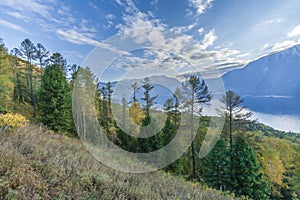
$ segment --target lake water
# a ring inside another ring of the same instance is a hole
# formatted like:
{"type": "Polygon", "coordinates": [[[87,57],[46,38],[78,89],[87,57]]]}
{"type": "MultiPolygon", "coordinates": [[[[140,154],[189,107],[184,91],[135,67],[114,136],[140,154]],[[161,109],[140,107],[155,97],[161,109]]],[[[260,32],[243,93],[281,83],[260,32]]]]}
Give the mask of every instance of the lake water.
{"type": "Polygon", "coordinates": [[[291,132],[300,133],[300,116],[282,115],[276,115],[253,112],[253,119],[258,119],[259,122],[274,128],[275,129],[288,132],[291,131],[291,132]]]}

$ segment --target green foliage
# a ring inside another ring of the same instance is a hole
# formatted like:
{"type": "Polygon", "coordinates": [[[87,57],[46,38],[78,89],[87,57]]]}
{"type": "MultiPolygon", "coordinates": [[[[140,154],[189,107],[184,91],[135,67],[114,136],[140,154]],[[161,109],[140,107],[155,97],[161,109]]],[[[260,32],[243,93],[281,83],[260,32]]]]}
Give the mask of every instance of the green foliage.
{"type": "Polygon", "coordinates": [[[225,122],[224,131],[226,136],[229,136],[229,140],[230,146],[232,149],[233,137],[233,133],[235,129],[235,132],[237,128],[241,129],[242,128],[242,124],[248,120],[251,117],[252,113],[250,112],[245,111],[246,107],[247,106],[242,106],[243,101],[244,101],[238,94],[233,91],[230,90],[226,92],[226,93],[222,98],[221,102],[225,104],[224,105],[221,109],[217,110],[221,115],[225,117],[225,122]]]}
{"type": "Polygon", "coordinates": [[[235,194],[239,196],[244,195],[254,199],[269,199],[270,192],[268,184],[261,170],[260,164],[257,159],[255,153],[252,148],[242,137],[238,137],[234,143],[233,146],[230,158],[231,158],[232,173],[232,177],[230,188],[235,194]]]}
{"type": "Polygon", "coordinates": [[[36,48],[34,44],[28,39],[25,39],[25,40],[21,42],[20,51],[22,57],[27,60],[26,64],[28,72],[28,83],[30,90],[30,94],[31,102],[30,102],[33,108],[33,117],[37,116],[36,115],[36,98],[34,86],[34,69],[32,61],[35,59],[36,53],[36,48]]]}
{"type": "Polygon", "coordinates": [[[41,122],[52,130],[60,132],[66,131],[69,132],[73,130],[73,124],[71,110],[71,96],[70,89],[63,72],[60,67],[56,65],[47,66],[41,80],[41,86],[40,90],[38,94],[39,99],[38,108],[38,117],[41,122]]]}
{"type": "Polygon", "coordinates": [[[203,163],[204,168],[203,173],[205,180],[208,184],[210,186],[217,189],[224,190],[228,190],[228,186],[230,185],[230,162],[229,151],[224,140],[219,140],[216,144],[212,151],[204,158],[203,163]]]}
{"type": "Polygon", "coordinates": [[[10,100],[13,92],[13,84],[11,81],[12,71],[9,66],[9,62],[6,49],[4,44],[0,39],[0,114],[2,109],[2,112],[4,112],[8,109],[10,100]]]}

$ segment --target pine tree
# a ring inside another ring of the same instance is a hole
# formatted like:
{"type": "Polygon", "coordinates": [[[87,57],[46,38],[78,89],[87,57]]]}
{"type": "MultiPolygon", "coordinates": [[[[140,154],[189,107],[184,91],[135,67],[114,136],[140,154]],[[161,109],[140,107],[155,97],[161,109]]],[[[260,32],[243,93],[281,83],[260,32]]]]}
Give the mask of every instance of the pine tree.
{"type": "Polygon", "coordinates": [[[72,116],[71,112],[71,96],[70,89],[63,72],[59,66],[56,65],[46,66],[41,82],[41,86],[38,97],[39,97],[38,110],[38,116],[41,122],[52,130],[60,132],[66,131],[69,132],[74,129],[72,116]]]}
{"type": "Polygon", "coordinates": [[[230,146],[232,149],[233,137],[233,127],[236,121],[237,122],[241,122],[246,120],[250,118],[252,114],[251,112],[247,112],[245,111],[246,107],[241,105],[244,101],[239,95],[234,92],[230,90],[229,91],[228,90],[224,96],[223,95],[222,102],[226,105],[221,109],[223,110],[218,110],[218,112],[226,117],[226,126],[228,122],[229,127],[229,131],[228,135],[229,135],[230,146]]]}
{"type": "MultiPolygon", "coordinates": [[[[207,86],[204,81],[205,80],[200,80],[200,78],[196,76],[192,75],[186,81],[182,86],[182,90],[180,95],[182,96],[184,106],[190,114],[191,118],[190,123],[190,137],[193,138],[195,134],[193,129],[194,123],[194,116],[196,113],[201,114],[202,110],[201,104],[205,104],[209,102],[211,100],[211,96],[207,86]]],[[[194,141],[192,141],[191,146],[192,156],[193,174],[193,179],[197,178],[196,177],[196,167],[195,154],[195,150],[194,141]]]]}
{"type": "Polygon", "coordinates": [[[37,61],[38,66],[39,64],[41,74],[42,76],[43,70],[42,70],[45,66],[46,62],[48,59],[49,55],[49,51],[47,51],[45,47],[40,43],[37,43],[36,45],[36,49],[35,58],[37,61]]]}
{"type": "Polygon", "coordinates": [[[28,80],[30,91],[31,102],[33,109],[33,115],[35,118],[36,114],[36,105],[37,105],[36,101],[36,97],[34,87],[34,74],[32,62],[35,58],[36,51],[36,47],[34,45],[29,39],[25,39],[21,44],[20,51],[22,56],[26,59],[27,63],[28,76],[28,80]]]}
{"type": "Polygon", "coordinates": [[[139,91],[140,87],[139,87],[137,82],[135,82],[131,85],[131,89],[133,90],[133,102],[137,102],[138,101],[136,95],[139,91]]]}
{"type": "Polygon", "coordinates": [[[13,99],[18,103],[30,102],[29,92],[28,94],[29,88],[27,84],[26,85],[27,82],[25,69],[22,66],[19,58],[21,55],[20,49],[14,48],[10,51],[10,59],[11,67],[13,71],[14,92],[13,99]]]}
{"type": "Polygon", "coordinates": [[[261,170],[261,167],[258,161],[255,153],[251,146],[241,137],[238,137],[233,144],[231,159],[231,166],[233,167],[232,172],[231,189],[236,195],[241,196],[243,195],[253,199],[258,199],[262,200],[265,199],[269,199],[270,193],[268,183],[265,178],[261,170]]]}
{"type": "MultiPolygon", "coordinates": [[[[145,101],[145,106],[146,116],[149,117],[149,120],[145,120],[149,123],[151,122],[150,115],[150,110],[151,108],[154,104],[154,102],[157,97],[157,95],[153,96],[152,97],[150,93],[153,88],[154,90],[154,84],[153,86],[150,82],[150,80],[147,76],[143,81],[143,86],[141,87],[143,87],[145,91],[144,92],[144,98],[143,96],[142,100],[145,101]]],[[[148,125],[146,122],[145,126],[148,125]]]]}
{"type": "Polygon", "coordinates": [[[63,58],[63,56],[59,53],[55,52],[57,53],[54,53],[45,61],[47,65],[55,65],[59,66],[62,70],[65,76],[67,76],[68,71],[67,66],[67,62],[65,58],[63,58]]]}

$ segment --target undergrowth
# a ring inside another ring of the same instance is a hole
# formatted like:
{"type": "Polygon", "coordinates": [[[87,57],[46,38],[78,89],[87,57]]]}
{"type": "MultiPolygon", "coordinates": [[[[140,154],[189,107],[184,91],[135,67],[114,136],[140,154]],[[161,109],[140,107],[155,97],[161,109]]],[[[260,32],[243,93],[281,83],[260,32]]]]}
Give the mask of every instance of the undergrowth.
{"type": "Polygon", "coordinates": [[[57,134],[40,127],[34,126],[27,126],[11,131],[0,130],[0,199],[116,199],[120,200],[131,199],[215,199],[232,199],[233,196],[208,188],[197,183],[187,182],[178,177],[174,177],[163,172],[155,172],[143,174],[135,174],[123,173],[109,168],[103,165],[93,158],[85,149],[80,140],[57,134]]]}

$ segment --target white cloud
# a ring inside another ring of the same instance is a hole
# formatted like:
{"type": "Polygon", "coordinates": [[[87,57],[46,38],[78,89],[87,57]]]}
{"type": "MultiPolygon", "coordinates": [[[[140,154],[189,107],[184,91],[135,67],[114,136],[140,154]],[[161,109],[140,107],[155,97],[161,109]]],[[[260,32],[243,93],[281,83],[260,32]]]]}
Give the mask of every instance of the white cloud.
{"type": "Polygon", "coordinates": [[[201,36],[204,31],[204,28],[202,27],[198,29],[198,32],[201,36]]]}
{"type": "Polygon", "coordinates": [[[122,6],[123,6],[123,2],[122,4],[121,0],[115,0],[116,3],[122,6]]]}
{"type": "Polygon", "coordinates": [[[119,55],[126,55],[129,53],[118,49],[108,44],[98,41],[95,39],[94,39],[92,34],[88,33],[79,33],[78,31],[74,30],[67,30],[57,29],[56,32],[62,40],[65,40],[70,42],[74,44],[85,45],[99,46],[110,51],[115,53],[119,55]]]}
{"type": "Polygon", "coordinates": [[[115,19],[115,16],[114,15],[110,13],[111,14],[107,14],[106,17],[106,19],[111,20],[115,19]]]}
{"type": "Polygon", "coordinates": [[[100,45],[99,44],[99,42],[91,38],[92,35],[88,34],[80,33],[74,30],[63,30],[60,29],[56,30],[56,32],[61,38],[75,44],[88,44],[94,46],[100,45]]]}
{"type": "Polygon", "coordinates": [[[88,2],[88,4],[91,8],[95,9],[99,9],[98,8],[94,3],[90,2],[88,2]]]}
{"type": "Polygon", "coordinates": [[[246,57],[252,55],[249,53],[242,53],[244,54],[240,54],[236,55],[237,58],[241,58],[246,57]]]}
{"type": "Polygon", "coordinates": [[[203,49],[205,49],[210,46],[213,45],[213,44],[217,39],[218,38],[216,34],[215,35],[215,30],[213,29],[209,31],[204,37],[203,42],[202,40],[202,45],[203,49]]]}
{"type": "Polygon", "coordinates": [[[293,30],[289,32],[288,35],[289,37],[293,37],[300,36],[300,25],[298,25],[292,29],[293,30]]]}
{"type": "Polygon", "coordinates": [[[159,0],[151,0],[150,4],[152,5],[152,6],[157,4],[159,0]]]}
{"type": "MultiPolygon", "coordinates": [[[[121,33],[124,40],[119,42],[121,44],[126,44],[127,46],[122,48],[127,49],[129,45],[131,47],[147,45],[151,47],[151,49],[147,51],[145,50],[143,57],[131,55],[123,59],[123,61],[117,64],[116,68],[121,68],[126,71],[135,68],[140,68],[153,70],[158,69],[164,70],[169,69],[175,70],[179,73],[185,73],[196,70],[185,61],[187,60],[196,65],[201,72],[214,72],[216,66],[222,70],[229,67],[240,66],[248,61],[241,59],[249,54],[243,54],[238,50],[224,49],[224,48],[217,52],[215,51],[206,51],[207,47],[212,46],[217,39],[218,38],[214,29],[209,30],[205,35],[204,33],[204,28],[199,28],[198,33],[203,36],[201,41],[194,40],[192,36],[185,33],[195,28],[198,23],[193,23],[186,26],[177,26],[170,28],[159,20],[154,18],[153,14],[149,13],[144,13],[140,11],[131,0],[116,0],[117,4],[123,6],[125,10],[122,14],[123,23],[116,25],[116,29],[121,33]],[[214,63],[213,64],[212,59],[219,60],[218,62],[214,63]],[[239,59],[237,56],[241,55],[239,59]],[[130,43],[127,45],[127,41],[130,43]]],[[[206,8],[208,8],[212,1],[206,1],[206,8]]]]}
{"type": "MultiPolygon", "coordinates": [[[[42,16],[47,17],[51,15],[50,12],[52,10],[50,6],[49,6],[44,3],[40,3],[40,1],[34,0],[0,0],[0,4],[14,9],[22,12],[29,12],[37,14],[42,16]]],[[[42,1],[45,2],[49,2],[49,0],[47,1],[42,1]]],[[[52,0],[51,2],[53,2],[52,0]]]]}
{"type": "Polygon", "coordinates": [[[30,18],[27,16],[23,15],[18,12],[7,12],[6,14],[10,15],[18,19],[21,19],[27,22],[30,18]]]}
{"type": "Polygon", "coordinates": [[[16,30],[24,33],[29,34],[29,32],[28,32],[22,27],[16,24],[9,22],[5,20],[0,19],[0,24],[8,28],[16,30]]]}
{"type": "Polygon", "coordinates": [[[196,9],[196,13],[199,15],[203,14],[208,9],[212,7],[212,2],[215,0],[188,0],[189,3],[191,7],[195,8],[196,9]]]}
{"type": "Polygon", "coordinates": [[[261,49],[262,50],[268,49],[267,48],[270,46],[267,42],[266,45],[265,43],[261,49]]]}
{"type": "Polygon", "coordinates": [[[175,26],[171,28],[171,31],[178,34],[186,32],[191,30],[198,24],[196,23],[192,23],[192,24],[185,26],[175,26]]]}
{"type": "Polygon", "coordinates": [[[277,24],[283,21],[282,20],[281,18],[275,18],[273,19],[265,20],[260,22],[257,24],[256,25],[254,29],[255,30],[259,28],[261,28],[265,26],[273,24],[277,24]]]}
{"type": "Polygon", "coordinates": [[[107,14],[105,18],[106,18],[107,22],[107,26],[104,26],[108,28],[115,26],[113,25],[115,25],[113,21],[115,18],[115,16],[114,15],[110,13],[111,14],[107,14]]]}
{"type": "Polygon", "coordinates": [[[299,44],[299,40],[298,42],[293,40],[284,40],[286,41],[279,42],[273,45],[272,50],[273,51],[280,51],[288,48],[293,46],[297,44],[299,44]]]}

